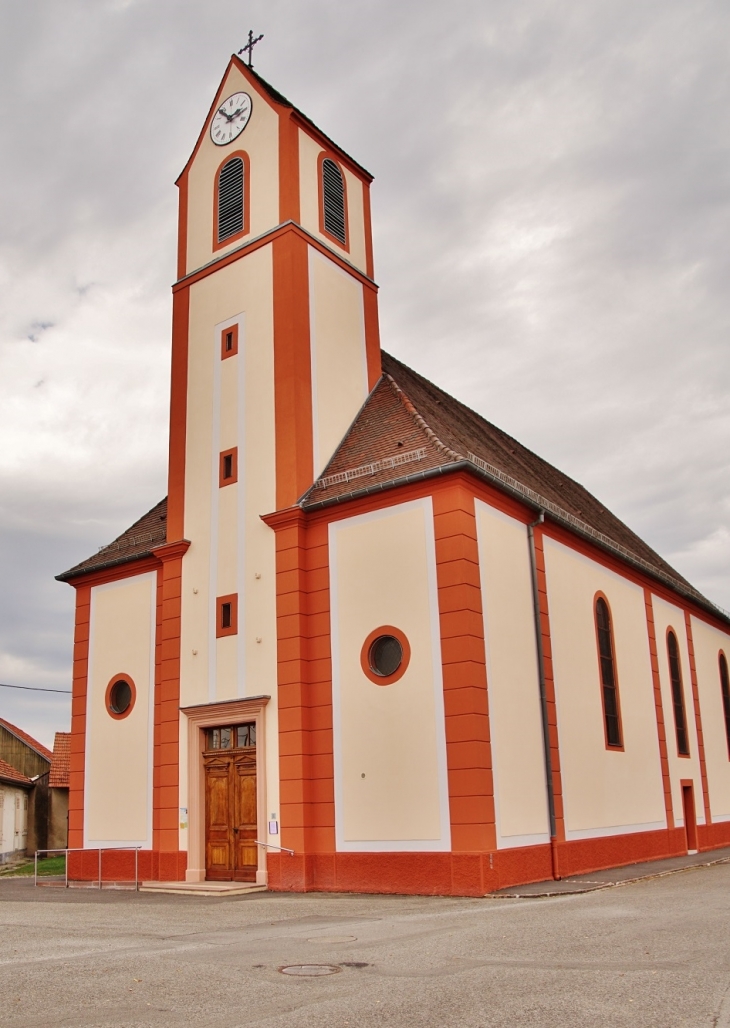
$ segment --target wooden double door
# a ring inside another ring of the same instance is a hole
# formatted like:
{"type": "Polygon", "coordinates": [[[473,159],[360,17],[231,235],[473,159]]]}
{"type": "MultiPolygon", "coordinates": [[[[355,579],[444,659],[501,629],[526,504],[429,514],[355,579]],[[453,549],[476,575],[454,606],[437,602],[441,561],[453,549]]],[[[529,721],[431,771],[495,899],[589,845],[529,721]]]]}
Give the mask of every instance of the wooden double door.
{"type": "Polygon", "coordinates": [[[254,746],[240,749],[206,751],[203,755],[205,779],[206,853],[206,880],[229,881],[255,881],[258,866],[257,821],[256,750],[254,746]]]}

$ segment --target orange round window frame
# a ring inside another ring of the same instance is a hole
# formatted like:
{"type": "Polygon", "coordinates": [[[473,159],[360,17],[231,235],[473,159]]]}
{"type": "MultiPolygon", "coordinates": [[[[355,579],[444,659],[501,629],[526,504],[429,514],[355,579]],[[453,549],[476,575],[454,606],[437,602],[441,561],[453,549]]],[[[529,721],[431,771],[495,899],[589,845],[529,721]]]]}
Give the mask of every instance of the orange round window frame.
{"type": "Polygon", "coordinates": [[[117,674],[109,682],[106,689],[105,698],[105,707],[110,717],[117,720],[121,720],[127,717],[132,711],[135,705],[136,699],[136,686],[131,676],[124,674],[117,674]],[[115,693],[122,691],[115,688],[122,683],[126,683],[131,694],[129,701],[123,709],[118,709],[119,704],[115,702],[116,698],[115,693]]]}
{"type": "Polygon", "coordinates": [[[371,632],[364,641],[361,651],[360,659],[362,671],[370,681],[379,686],[386,686],[394,683],[401,679],[408,667],[411,655],[411,649],[407,638],[401,630],[393,626],[383,625],[371,632]],[[377,674],[371,667],[371,650],[377,639],[389,636],[395,638],[401,646],[402,654],[401,662],[395,672],[387,676],[377,674]]]}

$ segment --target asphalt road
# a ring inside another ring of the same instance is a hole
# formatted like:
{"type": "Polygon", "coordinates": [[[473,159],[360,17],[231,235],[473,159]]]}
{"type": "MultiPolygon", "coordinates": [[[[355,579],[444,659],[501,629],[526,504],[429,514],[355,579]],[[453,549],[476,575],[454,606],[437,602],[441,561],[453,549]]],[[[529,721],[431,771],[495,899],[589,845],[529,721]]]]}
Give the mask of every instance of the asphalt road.
{"type": "Polygon", "coordinates": [[[634,1028],[730,1028],[730,865],[718,865],[592,893],[543,899],[472,899],[261,894],[228,899],[107,892],[33,890],[32,883],[0,879],[0,1024],[20,1028],[42,1026],[80,1028],[146,1028],[150,1026],[333,1028],[540,1026],[552,1028],[623,1026],[634,1028]],[[337,973],[316,977],[288,976],[279,970],[283,965],[330,964],[337,973]]]}

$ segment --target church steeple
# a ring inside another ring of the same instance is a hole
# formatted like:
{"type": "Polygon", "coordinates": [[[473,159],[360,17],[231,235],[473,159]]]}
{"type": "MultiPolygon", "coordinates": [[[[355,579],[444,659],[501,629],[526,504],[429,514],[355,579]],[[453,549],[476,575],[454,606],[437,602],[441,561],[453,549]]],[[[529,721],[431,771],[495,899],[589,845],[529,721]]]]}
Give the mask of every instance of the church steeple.
{"type": "MultiPolygon", "coordinates": [[[[371,175],[238,57],[232,56],[192,153],[177,182],[180,192],[178,275],[175,291],[170,471],[170,530],[190,535],[184,514],[191,422],[202,404],[214,422],[217,416],[210,386],[190,376],[193,365],[212,344],[203,337],[238,317],[243,345],[240,362],[270,362],[266,381],[257,386],[269,392],[275,486],[267,509],[280,508],[295,502],[324,467],[380,373],[376,286],[374,282],[369,194],[371,175]],[[203,316],[196,297],[210,297],[203,316]]],[[[247,398],[237,393],[236,403],[248,409],[247,398]]]]}

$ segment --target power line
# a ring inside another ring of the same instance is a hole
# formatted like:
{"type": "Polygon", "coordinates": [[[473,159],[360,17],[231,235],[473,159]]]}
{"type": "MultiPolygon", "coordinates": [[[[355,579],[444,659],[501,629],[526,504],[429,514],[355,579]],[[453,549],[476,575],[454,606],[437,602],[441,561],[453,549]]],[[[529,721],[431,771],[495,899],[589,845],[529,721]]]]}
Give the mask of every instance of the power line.
{"type": "Polygon", "coordinates": [[[71,690],[66,690],[37,687],[31,687],[7,684],[5,683],[0,683],[0,688],[18,689],[28,691],[38,691],[71,695],[71,690]]]}

